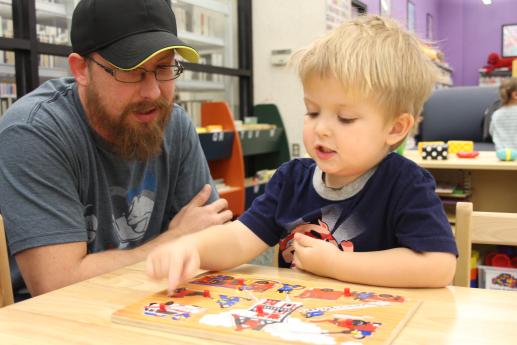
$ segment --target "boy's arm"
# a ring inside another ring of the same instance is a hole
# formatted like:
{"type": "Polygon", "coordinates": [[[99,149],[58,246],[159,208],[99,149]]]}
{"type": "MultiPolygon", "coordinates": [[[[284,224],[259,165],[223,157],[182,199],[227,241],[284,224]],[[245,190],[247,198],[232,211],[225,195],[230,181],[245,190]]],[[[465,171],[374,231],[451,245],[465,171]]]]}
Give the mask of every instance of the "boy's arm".
{"type": "Polygon", "coordinates": [[[234,221],[226,224],[214,226],[200,232],[185,236],[157,248],[150,253],[147,259],[147,273],[151,278],[159,279],[167,277],[169,282],[168,287],[172,292],[178,285],[192,278],[200,268],[210,270],[225,270],[247,262],[254,258],[269,247],[247,227],[239,221],[234,221]]]}
{"type": "Polygon", "coordinates": [[[386,250],[367,252],[343,252],[330,243],[299,234],[295,234],[295,247],[294,262],[297,267],[315,274],[353,283],[392,287],[402,287],[406,288],[415,287],[443,287],[450,283],[454,276],[456,265],[456,258],[452,253],[434,252],[419,253],[407,248],[395,248],[386,250]]]}

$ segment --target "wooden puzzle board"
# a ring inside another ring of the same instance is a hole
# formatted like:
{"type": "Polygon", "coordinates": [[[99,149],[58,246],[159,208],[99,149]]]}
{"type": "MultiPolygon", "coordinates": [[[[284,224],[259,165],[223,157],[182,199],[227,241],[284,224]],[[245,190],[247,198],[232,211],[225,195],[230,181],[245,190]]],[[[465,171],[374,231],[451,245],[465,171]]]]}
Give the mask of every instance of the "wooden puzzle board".
{"type": "Polygon", "coordinates": [[[322,283],[290,279],[280,281],[269,277],[223,272],[208,272],[194,279],[184,287],[176,290],[172,297],[168,297],[166,290],[148,296],[113,313],[112,322],[238,344],[262,344],[266,343],[287,344],[390,344],[419,306],[420,302],[408,299],[401,295],[375,293],[374,288],[362,291],[356,291],[345,283],[322,283]]]}

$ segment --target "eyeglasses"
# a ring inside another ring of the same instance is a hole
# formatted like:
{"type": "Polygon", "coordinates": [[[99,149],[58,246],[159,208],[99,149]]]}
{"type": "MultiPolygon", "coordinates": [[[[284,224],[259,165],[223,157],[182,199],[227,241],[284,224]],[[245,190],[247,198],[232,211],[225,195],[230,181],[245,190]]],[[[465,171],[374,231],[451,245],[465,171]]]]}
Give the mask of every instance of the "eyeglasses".
{"type": "Polygon", "coordinates": [[[116,80],[125,83],[137,83],[143,81],[145,78],[147,73],[153,73],[157,81],[170,81],[176,79],[183,73],[184,69],[183,65],[178,61],[174,59],[175,63],[172,65],[159,65],[154,71],[149,71],[143,68],[139,67],[134,69],[128,70],[123,70],[116,68],[111,68],[100,63],[95,60],[91,57],[86,57],[92,61],[100,67],[109,74],[113,76],[116,80]]]}

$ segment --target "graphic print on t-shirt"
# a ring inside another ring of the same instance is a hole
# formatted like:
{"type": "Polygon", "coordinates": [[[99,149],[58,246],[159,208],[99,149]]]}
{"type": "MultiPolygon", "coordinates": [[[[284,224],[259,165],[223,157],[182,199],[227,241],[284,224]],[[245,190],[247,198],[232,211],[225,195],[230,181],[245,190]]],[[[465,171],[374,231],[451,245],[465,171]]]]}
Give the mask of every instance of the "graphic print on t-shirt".
{"type": "Polygon", "coordinates": [[[144,178],[140,185],[133,188],[127,191],[120,187],[111,187],[110,190],[113,206],[113,226],[119,239],[119,248],[124,248],[129,246],[130,242],[139,240],[143,237],[149,223],[155,202],[156,188],[156,179],[154,175],[146,170],[144,178]]]}
{"type": "Polygon", "coordinates": [[[341,207],[337,204],[332,204],[326,206],[315,212],[310,213],[292,224],[291,230],[287,236],[279,242],[281,260],[288,264],[292,263],[294,253],[293,244],[293,238],[295,233],[302,233],[308,236],[326,241],[335,245],[341,250],[348,251],[353,251],[353,244],[352,240],[364,231],[359,224],[355,223],[353,214],[343,221],[341,219],[341,207]],[[342,222],[336,228],[338,221],[342,222]]]}

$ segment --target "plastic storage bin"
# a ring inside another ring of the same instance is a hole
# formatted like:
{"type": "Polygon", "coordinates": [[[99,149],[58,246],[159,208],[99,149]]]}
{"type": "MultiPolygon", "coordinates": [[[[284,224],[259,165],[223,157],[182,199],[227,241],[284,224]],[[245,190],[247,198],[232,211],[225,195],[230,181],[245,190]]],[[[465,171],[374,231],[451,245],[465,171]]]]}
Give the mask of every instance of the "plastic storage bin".
{"type": "Polygon", "coordinates": [[[504,267],[484,266],[480,265],[478,268],[479,287],[482,288],[491,289],[508,290],[517,291],[517,269],[504,267]]]}

